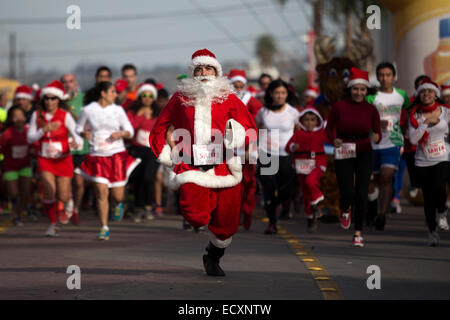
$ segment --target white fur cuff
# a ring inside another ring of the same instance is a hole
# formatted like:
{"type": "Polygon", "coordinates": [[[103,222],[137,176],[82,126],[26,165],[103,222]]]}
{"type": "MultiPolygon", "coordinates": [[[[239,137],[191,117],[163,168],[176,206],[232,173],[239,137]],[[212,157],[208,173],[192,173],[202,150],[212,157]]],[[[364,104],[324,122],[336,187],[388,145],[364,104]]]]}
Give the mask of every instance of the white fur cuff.
{"type": "Polygon", "coordinates": [[[238,122],[233,119],[230,119],[226,122],[224,143],[226,148],[229,149],[234,149],[242,147],[245,143],[245,134],[246,136],[245,128],[238,122]]]}
{"type": "Polygon", "coordinates": [[[210,240],[213,245],[219,248],[226,248],[230,245],[232,241],[232,237],[229,238],[225,240],[221,240],[217,238],[216,237],[213,233],[210,232],[209,235],[210,240]]]}
{"type": "Polygon", "coordinates": [[[171,167],[173,164],[171,156],[171,149],[169,145],[167,144],[166,144],[158,157],[158,161],[162,164],[166,166],[171,167]]]}

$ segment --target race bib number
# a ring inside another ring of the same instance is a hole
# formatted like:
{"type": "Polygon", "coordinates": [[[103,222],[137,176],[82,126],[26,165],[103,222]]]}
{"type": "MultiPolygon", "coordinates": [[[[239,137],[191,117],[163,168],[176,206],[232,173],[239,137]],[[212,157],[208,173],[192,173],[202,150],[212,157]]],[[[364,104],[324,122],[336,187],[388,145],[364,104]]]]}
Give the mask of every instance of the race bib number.
{"type": "Polygon", "coordinates": [[[338,160],[354,158],[356,158],[356,144],[354,143],[343,143],[341,147],[337,148],[335,148],[335,159],[338,160]]]}
{"type": "Polygon", "coordinates": [[[82,151],[83,149],[83,143],[79,144],[78,145],[75,149],[74,147],[73,149],[72,144],[75,140],[74,141],[73,137],[69,137],[68,139],[70,150],[71,151],[82,151]]]}
{"type": "Polygon", "coordinates": [[[113,140],[112,142],[109,138],[110,135],[99,135],[94,137],[93,141],[94,151],[108,151],[112,149],[113,147],[113,140]]]}
{"type": "Polygon", "coordinates": [[[150,147],[149,141],[150,131],[148,131],[140,129],[137,134],[136,138],[136,142],[141,145],[146,147],[150,147]]]}
{"type": "Polygon", "coordinates": [[[315,160],[313,159],[296,159],[295,162],[295,166],[297,174],[305,174],[305,175],[309,174],[314,170],[315,166],[315,160]]]}
{"type": "Polygon", "coordinates": [[[61,142],[45,142],[43,143],[42,144],[42,148],[41,152],[43,157],[47,158],[51,158],[53,159],[61,157],[63,148],[61,142]]]}
{"type": "Polygon", "coordinates": [[[423,146],[424,153],[427,159],[433,159],[438,158],[446,154],[446,148],[444,140],[439,140],[439,141],[427,143],[427,144],[423,146]]]}
{"type": "Polygon", "coordinates": [[[208,145],[193,145],[194,165],[209,165],[220,164],[222,161],[222,150],[218,147],[213,144],[208,145]]]}
{"type": "Polygon", "coordinates": [[[387,123],[387,127],[383,130],[389,132],[393,131],[394,125],[394,118],[389,116],[386,116],[381,118],[381,121],[386,121],[387,123]]]}
{"type": "Polygon", "coordinates": [[[28,153],[28,146],[24,145],[26,146],[12,146],[12,158],[15,159],[22,159],[26,157],[28,153]]]}

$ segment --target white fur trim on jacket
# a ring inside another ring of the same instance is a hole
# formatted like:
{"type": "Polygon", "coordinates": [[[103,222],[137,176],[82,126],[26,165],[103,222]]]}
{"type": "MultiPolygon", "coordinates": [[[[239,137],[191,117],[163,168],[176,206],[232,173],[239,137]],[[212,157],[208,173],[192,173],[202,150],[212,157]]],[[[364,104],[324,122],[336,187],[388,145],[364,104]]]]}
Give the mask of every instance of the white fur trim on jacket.
{"type": "Polygon", "coordinates": [[[211,140],[211,125],[212,121],[211,110],[211,101],[207,99],[201,99],[200,102],[196,103],[195,107],[194,118],[194,143],[198,145],[206,145],[210,144],[211,140]]]}
{"type": "Polygon", "coordinates": [[[225,240],[221,240],[216,237],[213,233],[209,232],[209,238],[211,242],[215,247],[222,248],[226,248],[230,245],[232,241],[232,237],[229,238],[225,240]]]}
{"type": "Polygon", "coordinates": [[[171,167],[173,164],[171,156],[171,149],[169,145],[167,143],[163,148],[159,156],[158,157],[158,161],[162,164],[166,166],[171,167]]]}
{"type": "Polygon", "coordinates": [[[204,171],[194,170],[187,171],[177,174],[172,171],[170,173],[168,187],[173,190],[177,190],[180,186],[186,183],[194,183],[200,186],[207,188],[222,188],[233,187],[240,183],[242,179],[242,166],[240,157],[233,157],[227,161],[227,165],[232,175],[222,176],[217,176],[213,168],[205,172],[204,171]]]}
{"type": "Polygon", "coordinates": [[[242,147],[245,143],[245,129],[240,123],[233,119],[229,119],[226,123],[225,130],[224,144],[227,149],[234,149],[242,147]]]}

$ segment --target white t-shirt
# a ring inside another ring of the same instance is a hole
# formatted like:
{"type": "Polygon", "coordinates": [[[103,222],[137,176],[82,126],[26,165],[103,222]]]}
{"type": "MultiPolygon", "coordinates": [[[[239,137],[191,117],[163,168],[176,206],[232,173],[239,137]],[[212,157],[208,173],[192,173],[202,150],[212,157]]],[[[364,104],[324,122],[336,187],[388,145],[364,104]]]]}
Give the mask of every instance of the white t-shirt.
{"type": "Polygon", "coordinates": [[[426,167],[435,165],[441,162],[449,160],[450,145],[449,144],[449,132],[450,110],[445,107],[441,107],[442,110],[439,123],[432,125],[424,124],[425,118],[420,113],[416,113],[414,116],[418,123],[418,127],[416,129],[409,123],[409,138],[412,144],[417,144],[417,147],[415,157],[415,165],[419,167],[426,167]],[[429,135],[427,140],[427,144],[418,143],[424,134],[426,130],[429,135]]]}
{"type": "Polygon", "coordinates": [[[385,149],[403,145],[403,138],[400,126],[400,121],[402,108],[409,106],[409,100],[404,90],[396,88],[395,87],[392,93],[385,93],[380,91],[375,95],[368,96],[367,101],[376,107],[380,115],[380,120],[388,121],[388,127],[384,130],[382,130],[382,138],[379,144],[372,143],[372,147],[374,150],[379,149],[385,149]]]}
{"type": "Polygon", "coordinates": [[[85,125],[91,133],[92,137],[89,142],[90,148],[90,155],[95,156],[102,156],[107,157],[120,152],[125,151],[125,146],[122,138],[111,142],[108,138],[113,132],[122,131],[127,131],[131,134],[130,139],[134,134],[134,130],[123,108],[119,105],[113,104],[103,107],[96,102],[93,102],[83,108],[79,119],[77,123],[76,131],[79,133],[85,131],[85,125]]]}
{"type": "Polygon", "coordinates": [[[263,126],[267,130],[267,134],[259,134],[259,148],[262,152],[272,154],[270,155],[288,156],[288,153],[284,150],[287,143],[292,136],[294,132],[295,125],[299,125],[299,121],[300,113],[294,108],[288,104],[282,112],[274,112],[265,107],[260,109],[256,117],[256,122],[263,126]],[[277,137],[276,130],[278,130],[278,135],[277,137]]]}

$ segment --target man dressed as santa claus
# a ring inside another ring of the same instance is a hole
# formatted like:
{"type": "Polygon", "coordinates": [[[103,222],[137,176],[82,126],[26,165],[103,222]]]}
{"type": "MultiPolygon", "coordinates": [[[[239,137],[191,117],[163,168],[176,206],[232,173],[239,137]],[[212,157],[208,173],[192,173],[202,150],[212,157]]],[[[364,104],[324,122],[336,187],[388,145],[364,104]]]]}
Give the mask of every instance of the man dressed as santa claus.
{"type": "Polygon", "coordinates": [[[242,178],[242,162],[240,157],[234,156],[234,150],[244,148],[246,143],[256,140],[256,128],[253,120],[246,107],[234,93],[230,80],[223,76],[222,69],[214,54],[206,49],[196,51],[192,56],[189,77],[180,81],[176,92],[162,111],[149,137],[149,143],[160,163],[170,168],[169,186],[174,189],[179,188],[179,203],[183,217],[195,228],[207,225],[210,232],[210,241],[203,259],[205,271],[209,276],[226,276],[219,265],[219,261],[238,229],[241,197],[240,183],[242,178]]]}

